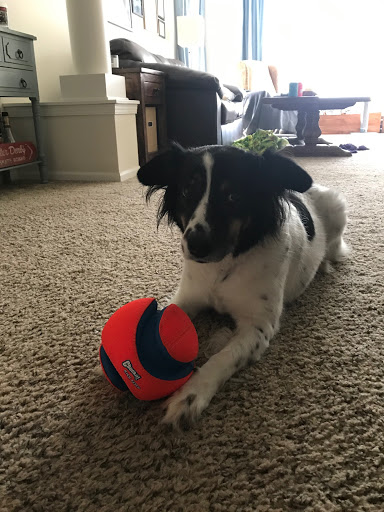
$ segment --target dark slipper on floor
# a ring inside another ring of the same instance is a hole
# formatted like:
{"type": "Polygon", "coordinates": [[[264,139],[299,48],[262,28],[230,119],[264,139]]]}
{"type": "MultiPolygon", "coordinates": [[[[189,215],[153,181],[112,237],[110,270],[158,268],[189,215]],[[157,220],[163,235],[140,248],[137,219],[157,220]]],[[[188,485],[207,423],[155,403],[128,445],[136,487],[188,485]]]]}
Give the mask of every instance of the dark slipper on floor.
{"type": "Polygon", "coordinates": [[[350,151],[352,153],[357,153],[357,147],[352,144],[341,144],[338,146],[342,149],[350,151]]]}

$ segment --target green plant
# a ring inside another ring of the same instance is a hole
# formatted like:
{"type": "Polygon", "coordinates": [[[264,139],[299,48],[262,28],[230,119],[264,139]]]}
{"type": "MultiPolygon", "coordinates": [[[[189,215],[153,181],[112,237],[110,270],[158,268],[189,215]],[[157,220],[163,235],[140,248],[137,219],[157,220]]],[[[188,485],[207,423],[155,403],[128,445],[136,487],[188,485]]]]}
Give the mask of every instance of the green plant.
{"type": "Polygon", "coordinates": [[[278,151],[284,148],[288,144],[288,140],[284,138],[279,137],[274,134],[272,130],[264,130],[260,129],[254,133],[236,141],[231,145],[246,150],[254,152],[261,155],[268,149],[274,151],[278,151]]]}

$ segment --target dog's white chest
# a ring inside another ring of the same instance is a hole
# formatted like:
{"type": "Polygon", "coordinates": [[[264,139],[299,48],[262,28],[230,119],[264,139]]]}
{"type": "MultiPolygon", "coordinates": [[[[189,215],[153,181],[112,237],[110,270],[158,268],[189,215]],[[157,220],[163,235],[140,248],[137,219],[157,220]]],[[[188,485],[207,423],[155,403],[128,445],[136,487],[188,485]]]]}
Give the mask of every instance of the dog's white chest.
{"type": "Polygon", "coordinates": [[[204,265],[204,270],[201,276],[200,286],[206,298],[208,306],[214,308],[219,313],[223,313],[228,312],[226,297],[230,294],[230,290],[234,285],[233,281],[234,279],[233,268],[224,262],[220,262],[220,264],[214,264],[204,265]]]}
{"type": "Polygon", "coordinates": [[[227,258],[218,263],[206,264],[198,264],[187,262],[185,269],[188,277],[188,282],[187,286],[190,290],[194,288],[200,295],[201,299],[208,307],[212,307],[219,313],[227,313],[232,314],[241,310],[244,315],[251,315],[254,307],[255,295],[259,292],[261,296],[269,292],[271,281],[271,271],[274,266],[271,261],[267,266],[264,251],[254,251],[251,256],[236,258],[227,258]]]}

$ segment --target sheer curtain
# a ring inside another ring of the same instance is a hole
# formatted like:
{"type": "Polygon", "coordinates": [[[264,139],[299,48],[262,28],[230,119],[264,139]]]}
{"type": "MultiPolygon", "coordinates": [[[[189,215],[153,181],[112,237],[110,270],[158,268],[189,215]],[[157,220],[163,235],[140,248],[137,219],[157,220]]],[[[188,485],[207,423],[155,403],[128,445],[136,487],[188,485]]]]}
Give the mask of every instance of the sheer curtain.
{"type": "MultiPolygon", "coordinates": [[[[198,63],[197,68],[202,71],[206,71],[206,49],[205,45],[201,47],[193,48],[184,48],[177,44],[177,26],[176,28],[176,38],[177,58],[183,62],[188,66],[190,65],[190,60],[198,63]]],[[[175,16],[200,15],[205,17],[205,0],[175,0],[174,9],[175,7],[175,16]]]]}
{"type": "Polygon", "coordinates": [[[207,55],[207,71],[216,76],[225,84],[241,85],[239,69],[239,63],[242,58],[242,26],[243,22],[242,7],[243,0],[206,0],[206,33],[207,55]]]}
{"type": "Polygon", "coordinates": [[[320,95],[337,96],[369,95],[380,108],[384,111],[384,88],[382,82],[382,61],[384,5],[383,0],[302,0],[269,0],[265,3],[264,23],[263,59],[277,66],[282,83],[281,92],[287,92],[287,84],[291,81],[302,82],[304,87],[310,87],[320,95]]]}

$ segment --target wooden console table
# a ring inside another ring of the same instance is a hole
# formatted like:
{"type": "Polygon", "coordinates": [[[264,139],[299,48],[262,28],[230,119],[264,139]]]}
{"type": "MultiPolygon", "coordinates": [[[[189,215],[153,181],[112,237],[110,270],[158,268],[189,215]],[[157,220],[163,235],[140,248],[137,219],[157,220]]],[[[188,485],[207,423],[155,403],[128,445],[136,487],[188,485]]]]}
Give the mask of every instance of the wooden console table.
{"type": "Polygon", "coordinates": [[[165,106],[165,76],[163,72],[145,68],[112,69],[114,73],[125,77],[126,91],[127,98],[140,101],[137,112],[136,121],[138,142],[139,162],[141,166],[146,163],[161,150],[167,147],[166,111],[165,106]]]}
{"type": "MultiPolygon", "coordinates": [[[[358,102],[363,102],[367,105],[370,100],[370,97],[346,97],[324,98],[316,96],[308,96],[296,97],[283,96],[262,99],[263,103],[267,104],[271,104],[273,108],[290,111],[298,111],[298,119],[296,127],[297,135],[295,139],[289,140],[293,147],[289,149],[296,156],[353,156],[350,152],[346,151],[335,145],[329,143],[320,137],[322,133],[319,126],[320,110],[343,109],[354,105],[358,102]]],[[[365,106],[363,115],[367,116],[367,109],[365,106]]]]}
{"type": "Polygon", "coordinates": [[[37,164],[39,166],[40,176],[42,183],[47,183],[48,179],[48,175],[43,148],[40,118],[40,111],[39,96],[33,42],[37,38],[31,35],[26,34],[3,28],[0,32],[0,97],[28,97],[31,101],[38,157],[37,161],[5,168],[1,168],[0,171],[7,171],[9,176],[10,171],[18,168],[37,164]]]}

